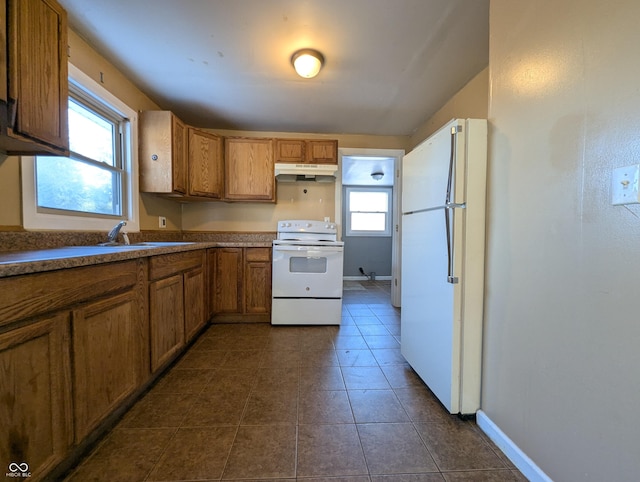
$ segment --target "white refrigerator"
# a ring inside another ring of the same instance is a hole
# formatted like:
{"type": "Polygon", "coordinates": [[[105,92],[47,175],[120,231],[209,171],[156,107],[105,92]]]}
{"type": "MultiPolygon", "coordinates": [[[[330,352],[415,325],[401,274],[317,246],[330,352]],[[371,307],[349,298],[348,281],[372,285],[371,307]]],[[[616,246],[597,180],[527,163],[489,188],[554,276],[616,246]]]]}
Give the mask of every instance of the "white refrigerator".
{"type": "Polygon", "coordinates": [[[401,334],[401,352],[408,362],[450,413],[465,415],[474,414],[480,407],[484,278],[487,121],[483,119],[454,119],[403,157],[402,165],[402,195],[401,334]]]}

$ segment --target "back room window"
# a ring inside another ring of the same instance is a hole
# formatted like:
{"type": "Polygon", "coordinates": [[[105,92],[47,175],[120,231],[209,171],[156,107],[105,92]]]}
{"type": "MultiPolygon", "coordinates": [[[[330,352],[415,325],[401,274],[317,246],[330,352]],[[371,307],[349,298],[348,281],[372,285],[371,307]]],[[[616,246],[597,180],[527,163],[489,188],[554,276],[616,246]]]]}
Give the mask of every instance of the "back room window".
{"type": "Polygon", "coordinates": [[[367,187],[346,187],[347,215],[347,236],[391,236],[391,214],[392,188],[388,187],[371,188],[367,187]]]}

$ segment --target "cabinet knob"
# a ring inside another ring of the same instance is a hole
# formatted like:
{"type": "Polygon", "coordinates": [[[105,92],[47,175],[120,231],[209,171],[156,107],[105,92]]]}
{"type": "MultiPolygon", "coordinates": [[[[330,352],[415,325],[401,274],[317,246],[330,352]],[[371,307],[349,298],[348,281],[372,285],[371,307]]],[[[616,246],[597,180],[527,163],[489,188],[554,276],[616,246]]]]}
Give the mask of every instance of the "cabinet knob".
{"type": "Polygon", "coordinates": [[[151,158],[153,161],[157,161],[158,159],[158,155],[154,154],[151,157],[151,158]]]}

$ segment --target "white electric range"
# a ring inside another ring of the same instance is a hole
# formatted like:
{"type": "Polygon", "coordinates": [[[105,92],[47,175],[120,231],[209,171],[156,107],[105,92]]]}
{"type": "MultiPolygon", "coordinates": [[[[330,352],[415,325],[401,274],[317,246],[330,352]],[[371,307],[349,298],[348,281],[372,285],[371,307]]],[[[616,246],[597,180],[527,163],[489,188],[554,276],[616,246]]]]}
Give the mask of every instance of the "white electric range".
{"type": "Polygon", "coordinates": [[[341,321],[343,278],[343,259],[344,243],[337,240],[337,227],[335,223],[309,220],[287,220],[278,222],[277,239],[273,241],[272,294],[272,309],[271,324],[276,325],[339,325],[341,321]]]}

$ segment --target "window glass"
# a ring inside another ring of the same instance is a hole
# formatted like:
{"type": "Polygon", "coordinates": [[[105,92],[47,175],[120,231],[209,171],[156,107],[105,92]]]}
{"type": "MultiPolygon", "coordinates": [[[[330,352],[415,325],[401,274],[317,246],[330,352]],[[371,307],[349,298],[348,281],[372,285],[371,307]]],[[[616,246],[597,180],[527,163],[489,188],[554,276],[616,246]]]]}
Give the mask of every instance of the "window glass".
{"type": "Polygon", "coordinates": [[[389,192],[367,191],[352,191],[349,193],[350,203],[350,211],[371,212],[387,212],[389,201],[389,192]]]}
{"type": "Polygon", "coordinates": [[[351,212],[351,231],[371,231],[384,232],[386,228],[385,222],[386,218],[386,213],[355,213],[351,212]]]}
{"type": "Polygon", "coordinates": [[[105,163],[112,166],[116,166],[116,159],[114,155],[114,137],[116,133],[116,129],[114,123],[100,116],[95,112],[84,106],[72,97],[69,101],[69,112],[68,110],[70,150],[73,152],[96,161],[105,163]]]}
{"type": "Polygon", "coordinates": [[[71,84],[68,106],[69,112],[69,137],[71,153],[69,157],[37,156],[35,168],[37,208],[43,210],[65,211],[67,215],[91,214],[118,217],[123,217],[122,180],[123,174],[119,127],[127,121],[105,106],[84,98],[84,94],[71,84]]]}
{"type": "Polygon", "coordinates": [[[392,191],[390,187],[378,187],[374,188],[356,187],[346,187],[347,213],[347,236],[391,236],[391,197],[392,191]]]}
{"type": "Polygon", "coordinates": [[[37,203],[39,207],[44,208],[110,215],[118,216],[122,214],[119,199],[119,177],[118,173],[79,161],[70,158],[58,157],[38,156],[36,160],[37,194],[37,203]],[[59,173],[64,173],[63,177],[59,173]]]}

